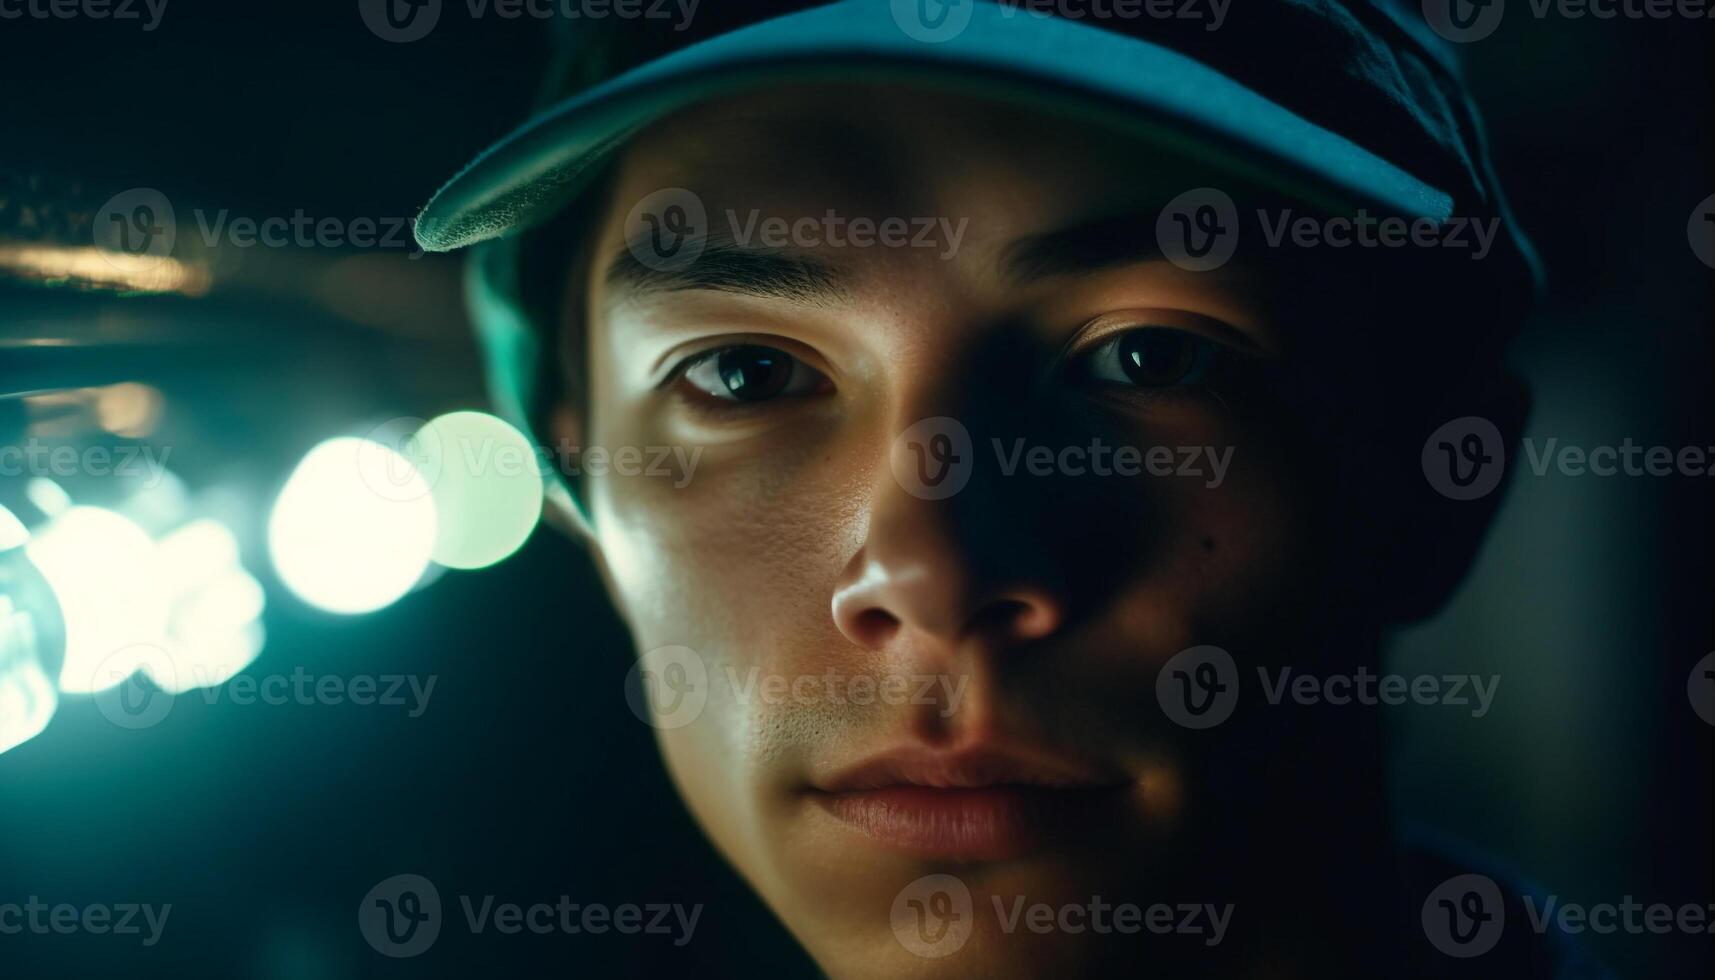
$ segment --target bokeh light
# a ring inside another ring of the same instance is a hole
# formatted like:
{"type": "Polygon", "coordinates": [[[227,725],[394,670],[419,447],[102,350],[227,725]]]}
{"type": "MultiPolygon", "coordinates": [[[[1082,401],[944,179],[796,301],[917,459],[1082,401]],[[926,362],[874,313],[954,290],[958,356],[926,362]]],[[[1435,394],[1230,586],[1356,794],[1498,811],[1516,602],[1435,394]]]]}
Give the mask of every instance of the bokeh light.
{"type": "Polygon", "coordinates": [[[57,707],[57,694],[41,663],[38,641],[33,619],[27,612],[17,609],[9,597],[0,594],[0,754],[34,737],[46,728],[57,707]]]}
{"type": "Polygon", "coordinates": [[[525,542],[539,521],[543,502],[543,479],[535,447],[529,439],[504,420],[483,412],[463,411],[442,415],[426,423],[408,442],[407,453],[424,474],[432,474],[432,494],[439,522],[432,557],[436,563],[459,570],[487,567],[511,555],[525,542]]]}
{"type": "Polygon", "coordinates": [[[260,620],[264,606],[264,594],[258,582],[241,567],[238,544],[232,532],[222,523],[206,518],[190,522],[163,537],[157,545],[157,571],[171,598],[167,646],[174,668],[171,676],[161,676],[146,663],[141,665],[158,687],[171,694],[224,683],[250,664],[261,652],[263,632],[260,620]]]}
{"type": "Polygon", "coordinates": [[[428,483],[412,463],[394,450],[371,440],[343,437],[320,443],[304,457],[283,487],[269,519],[268,540],[274,567],[288,588],[307,603],[328,611],[351,614],[381,610],[408,592],[427,567],[436,541],[437,518],[428,483]]]}
{"type": "Polygon", "coordinates": [[[93,693],[120,683],[135,670],[136,663],[115,662],[115,652],[138,645],[165,642],[169,598],[155,563],[155,544],[144,530],[125,515],[100,507],[73,506],[54,517],[25,546],[26,553],[47,581],[59,603],[65,630],[65,653],[59,683],[62,692],[93,693]]]}

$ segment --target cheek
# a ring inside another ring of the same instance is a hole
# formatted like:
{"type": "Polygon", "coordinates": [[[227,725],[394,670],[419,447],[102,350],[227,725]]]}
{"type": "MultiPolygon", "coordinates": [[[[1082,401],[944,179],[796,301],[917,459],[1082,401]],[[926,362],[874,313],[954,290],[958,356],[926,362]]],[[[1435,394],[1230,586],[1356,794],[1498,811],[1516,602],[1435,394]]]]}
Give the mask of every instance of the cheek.
{"type": "Polygon", "coordinates": [[[835,580],[862,530],[862,509],[844,474],[830,462],[791,471],[755,460],[721,459],[717,448],[709,448],[690,481],[676,488],[671,480],[638,480],[609,476],[588,483],[595,527],[618,607],[629,625],[639,654],[669,644],[695,650],[706,673],[707,698],[693,722],[656,733],[670,772],[687,804],[720,848],[748,875],[766,874],[768,847],[758,836],[781,792],[802,765],[801,754],[828,727],[807,712],[759,695],[766,678],[814,675],[846,657],[847,644],[833,624],[830,605],[835,580]]]}
{"type": "Polygon", "coordinates": [[[1099,430],[1104,441],[1132,450],[1128,472],[1141,475],[1078,480],[1052,495],[1051,512],[1063,550],[1090,558],[1072,578],[1088,592],[1104,596],[1091,613],[1116,623],[1136,623],[1141,608],[1151,611],[1140,618],[1160,625],[1137,638],[1143,649],[1170,654],[1193,642],[1209,642],[1211,637],[1263,628],[1288,605],[1288,597],[1314,570],[1307,559],[1313,549],[1304,445],[1281,425],[1231,414],[1214,403],[1162,408],[1138,423],[1110,422],[1099,430]]]}
{"type": "Polygon", "coordinates": [[[600,550],[609,569],[620,606],[641,649],[668,643],[710,647],[709,655],[747,659],[779,646],[784,638],[833,629],[828,603],[843,561],[862,533],[862,502],[834,463],[807,459],[800,466],[782,466],[781,452],[740,458],[719,446],[684,448],[685,453],[702,452],[693,475],[683,480],[608,476],[592,480],[588,486],[600,550]]]}

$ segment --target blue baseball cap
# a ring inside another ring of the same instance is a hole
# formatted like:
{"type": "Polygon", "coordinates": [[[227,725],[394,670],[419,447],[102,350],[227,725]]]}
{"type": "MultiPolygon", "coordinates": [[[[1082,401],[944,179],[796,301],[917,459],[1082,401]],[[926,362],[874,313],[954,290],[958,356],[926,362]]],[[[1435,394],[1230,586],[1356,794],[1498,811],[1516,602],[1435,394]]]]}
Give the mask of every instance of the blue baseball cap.
{"type": "MultiPolygon", "coordinates": [[[[525,124],[481,153],[432,197],[415,222],[417,242],[431,252],[476,246],[466,284],[498,408],[528,430],[536,410],[548,327],[531,321],[517,290],[518,245],[525,233],[574,202],[628,137],[678,109],[726,95],[804,81],[864,79],[969,87],[993,97],[1056,108],[1150,139],[1208,165],[1210,173],[1257,186],[1327,213],[1415,219],[1496,221],[1500,231],[1475,288],[1493,315],[1519,319],[1541,287],[1541,267],[1510,213],[1490,166],[1482,126],[1463,84],[1452,47],[1419,11],[1389,0],[1115,0],[1104,17],[1072,17],[1071,5],[1015,0],[839,0],[823,3],[760,0],[699,10],[692,31],[632,23],[639,60],[588,84],[552,82],[543,108],[525,124]]],[[[579,77],[580,33],[599,29],[582,22],[565,32],[557,80],[579,77]]]]}

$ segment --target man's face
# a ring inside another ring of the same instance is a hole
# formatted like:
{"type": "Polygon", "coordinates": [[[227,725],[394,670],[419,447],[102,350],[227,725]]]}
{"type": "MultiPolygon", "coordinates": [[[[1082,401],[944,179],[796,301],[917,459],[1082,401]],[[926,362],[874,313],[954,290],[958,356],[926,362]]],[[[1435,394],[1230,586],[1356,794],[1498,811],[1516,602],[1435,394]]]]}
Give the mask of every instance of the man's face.
{"type": "Polygon", "coordinates": [[[1209,272],[1187,272],[1157,255],[1154,216],[1164,201],[1200,184],[1198,176],[1145,149],[1015,107],[893,89],[841,89],[729,101],[656,125],[624,153],[587,268],[577,270],[588,408],[572,437],[588,448],[675,447],[696,465],[671,477],[607,474],[586,479],[596,549],[659,698],[659,737],[671,774],[702,826],[819,961],[834,975],[992,975],[1069,962],[1090,935],[1004,927],[1014,904],[1220,900],[1193,890],[1216,737],[1176,726],[1156,699],[1156,677],[1169,657],[1201,643],[1240,649],[1280,628],[1316,579],[1299,437],[1262,382],[1286,362],[1277,284],[1237,262],[1209,272]],[[911,946],[912,918],[946,911],[910,889],[932,873],[955,874],[974,902],[962,951],[943,960],[911,946]],[[658,251],[688,224],[693,263],[658,251]],[[670,187],[690,190],[707,217],[699,226],[684,194],[638,203],[670,187]]]}

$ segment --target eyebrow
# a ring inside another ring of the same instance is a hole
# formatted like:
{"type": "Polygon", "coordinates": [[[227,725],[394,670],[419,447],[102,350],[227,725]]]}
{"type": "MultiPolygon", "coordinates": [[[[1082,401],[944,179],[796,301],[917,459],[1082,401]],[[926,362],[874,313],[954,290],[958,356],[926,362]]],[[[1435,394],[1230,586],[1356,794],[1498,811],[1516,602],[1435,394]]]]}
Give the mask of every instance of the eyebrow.
{"type": "MultiPolygon", "coordinates": [[[[714,232],[702,240],[703,252],[683,269],[659,269],[640,260],[630,247],[619,249],[606,270],[606,282],[614,291],[634,296],[685,290],[711,290],[798,302],[830,305],[851,299],[850,281],[843,271],[806,253],[786,249],[743,245],[724,232],[714,232]]],[[[1154,233],[1154,213],[1132,212],[1104,216],[1058,230],[1026,236],[1006,247],[1001,264],[1009,278],[1022,282],[1093,272],[1107,267],[1163,257],[1154,233]]]]}
{"type": "Polygon", "coordinates": [[[1132,212],[1104,216],[1061,229],[1022,237],[1008,246],[1001,262],[1010,278],[1024,283],[1057,276],[1090,273],[1107,267],[1163,257],[1155,233],[1156,213],[1132,212]]]}
{"type": "Polygon", "coordinates": [[[741,245],[724,237],[704,239],[702,253],[684,269],[658,269],[640,260],[629,247],[621,249],[609,264],[605,277],[609,286],[617,292],[635,295],[684,290],[711,290],[806,303],[832,304],[851,297],[846,274],[813,256],[785,249],[741,245]]]}

